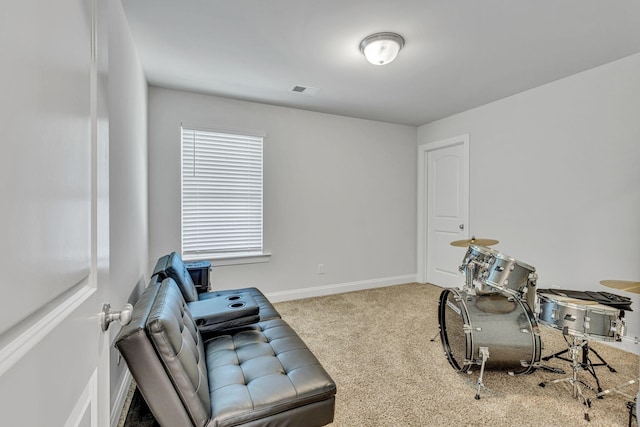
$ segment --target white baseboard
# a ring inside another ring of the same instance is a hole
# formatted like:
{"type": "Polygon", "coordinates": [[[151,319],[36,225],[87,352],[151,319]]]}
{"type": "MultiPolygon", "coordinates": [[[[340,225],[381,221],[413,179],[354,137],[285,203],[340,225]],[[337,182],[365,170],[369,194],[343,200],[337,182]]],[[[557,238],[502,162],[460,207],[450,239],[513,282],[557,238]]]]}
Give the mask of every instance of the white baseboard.
{"type": "Polygon", "coordinates": [[[270,292],[265,295],[271,302],[280,302],[306,298],[356,291],[409,283],[416,282],[416,274],[406,275],[352,282],[303,288],[285,291],[270,292]]]}
{"type": "Polygon", "coordinates": [[[120,384],[115,398],[112,403],[110,417],[110,427],[117,427],[125,404],[131,384],[132,380],[132,376],[130,372],[126,366],[124,366],[125,371],[120,384]]]}

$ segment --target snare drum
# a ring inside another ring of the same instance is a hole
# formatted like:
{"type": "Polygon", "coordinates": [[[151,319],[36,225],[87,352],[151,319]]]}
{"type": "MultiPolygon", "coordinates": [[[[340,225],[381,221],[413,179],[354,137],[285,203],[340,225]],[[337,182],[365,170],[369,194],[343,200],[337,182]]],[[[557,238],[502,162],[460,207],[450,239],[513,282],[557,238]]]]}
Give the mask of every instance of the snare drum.
{"type": "Polygon", "coordinates": [[[625,331],[625,324],[623,318],[623,311],[609,306],[602,305],[592,301],[580,300],[552,294],[538,293],[537,298],[538,321],[542,324],[561,331],[566,335],[576,336],[585,339],[593,339],[605,341],[621,341],[625,331]]]}
{"type": "Polygon", "coordinates": [[[527,374],[533,372],[539,363],[541,354],[541,344],[538,327],[534,316],[526,302],[500,294],[482,295],[474,295],[452,288],[445,288],[440,295],[439,304],[439,321],[441,341],[448,361],[456,371],[467,372],[473,364],[479,365],[483,362],[479,347],[488,347],[489,357],[486,361],[487,368],[508,370],[516,374],[527,374]]]}
{"type": "Polygon", "coordinates": [[[473,244],[469,244],[468,249],[463,259],[462,265],[458,268],[466,278],[467,271],[467,267],[469,264],[473,265],[472,275],[471,280],[479,280],[481,276],[485,273],[488,266],[499,252],[496,251],[487,247],[473,244]]]}
{"type": "Polygon", "coordinates": [[[490,264],[480,277],[480,281],[500,291],[506,292],[519,298],[522,298],[525,289],[530,281],[536,281],[535,268],[529,265],[499,252],[492,260],[490,264]]]}

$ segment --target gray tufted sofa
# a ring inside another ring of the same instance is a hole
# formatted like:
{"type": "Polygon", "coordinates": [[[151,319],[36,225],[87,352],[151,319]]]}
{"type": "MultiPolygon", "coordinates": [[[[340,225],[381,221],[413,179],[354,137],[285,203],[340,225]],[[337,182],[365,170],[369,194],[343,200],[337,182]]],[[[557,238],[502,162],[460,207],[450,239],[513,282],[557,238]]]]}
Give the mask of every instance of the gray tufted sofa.
{"type": "Polygon", "coordinates": [[[333,421],[336,387],[332,379],[293,329],[282,319],[276,318],[241,327],[219,331],[204,342],[182,294],[173,279],[167,278],[160,282],[156,281],[145,290],[135,305],[131,322],[120,330],[115,344],[123,356],[141,392],[157,421],[163,426],[179,427],[184,426],[299,426],[309,427],[326,425],[333,421]]]}

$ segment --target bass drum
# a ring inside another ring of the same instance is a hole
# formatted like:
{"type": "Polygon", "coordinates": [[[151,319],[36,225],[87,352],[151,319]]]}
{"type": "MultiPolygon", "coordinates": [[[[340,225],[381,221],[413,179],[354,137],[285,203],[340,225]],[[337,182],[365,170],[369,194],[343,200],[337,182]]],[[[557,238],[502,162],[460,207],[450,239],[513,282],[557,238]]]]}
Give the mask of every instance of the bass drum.
{"type": "Polygon", "coordinates": [[[541,353],[541,344],[538,327],[534,316],[526,302],[500,294],[474,295],[452,288],[445,288],[440,295],[439,304],[439,324],[441,341],[447,358],[456,371],[466,372],[475,364],[479,365],[483,362],[479,347],[488,347],[489,357],[484,364],[487,369],[501,369],[516,374],[527,374],[533,372],[540,361],[541,353]]]}

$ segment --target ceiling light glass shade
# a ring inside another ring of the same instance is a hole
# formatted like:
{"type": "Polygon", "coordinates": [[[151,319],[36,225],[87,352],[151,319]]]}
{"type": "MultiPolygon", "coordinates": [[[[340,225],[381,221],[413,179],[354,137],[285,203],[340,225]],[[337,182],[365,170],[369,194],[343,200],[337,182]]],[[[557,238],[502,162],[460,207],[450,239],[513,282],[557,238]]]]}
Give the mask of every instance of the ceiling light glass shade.
{"type": "Polygon", "coordinates": [[[397,56],[400,50],[404,45],[405,41],[400,35],[388,32],[383,32],[370,35],[363,40],[360,45],[360,50],[371,64],[378,65],[384,65],[393,61],[397,56]]]}

